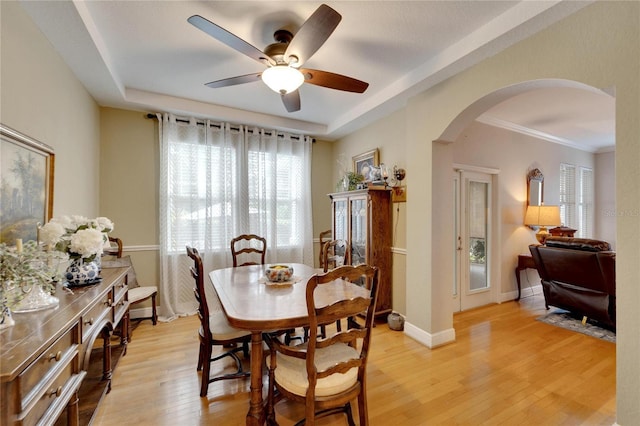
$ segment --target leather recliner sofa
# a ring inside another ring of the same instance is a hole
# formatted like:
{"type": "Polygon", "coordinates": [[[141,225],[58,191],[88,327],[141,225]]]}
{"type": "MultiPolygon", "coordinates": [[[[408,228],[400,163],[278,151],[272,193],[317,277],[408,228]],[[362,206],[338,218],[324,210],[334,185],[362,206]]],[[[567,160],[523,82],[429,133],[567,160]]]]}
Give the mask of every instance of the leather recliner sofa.
{"type": "Polygon", "coordinates": [[[541,279],[545,299],[546,309],[551,305],[595,320],[614,328],[616,323],[616,301],[615,252],[611,251],[611,245],[605,241],[565,237],[548,237],[543,245],[534,244],[529,247],[541,279]]]}

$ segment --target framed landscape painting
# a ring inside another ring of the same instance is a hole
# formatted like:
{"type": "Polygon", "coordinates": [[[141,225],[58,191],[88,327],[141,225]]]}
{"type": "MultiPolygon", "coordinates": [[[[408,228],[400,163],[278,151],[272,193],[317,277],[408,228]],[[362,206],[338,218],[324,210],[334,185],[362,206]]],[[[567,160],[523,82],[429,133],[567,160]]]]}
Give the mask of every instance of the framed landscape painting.
{"type": "Polygon", "coordinates": [[[51,218],[53,202],[54,152],[51,147],[27,136],[4,125],[0,124],[0,241],[12,246],[18,238],[24,241],[37,240],[37,223],[44,224],[51,218]]]}

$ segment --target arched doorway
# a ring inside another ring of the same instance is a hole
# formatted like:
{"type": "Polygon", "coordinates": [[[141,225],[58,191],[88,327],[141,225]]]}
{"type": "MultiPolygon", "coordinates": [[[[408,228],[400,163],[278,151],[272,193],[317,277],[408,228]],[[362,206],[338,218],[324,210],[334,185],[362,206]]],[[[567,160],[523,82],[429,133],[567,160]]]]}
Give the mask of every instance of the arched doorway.
{"type": "MultiPolygon", "coordinates": [[[[492,249],[493,266],[492,281],[498,287],[497,296],[493,301],[502,302],[515,299],[517,293],[513,271],[519,254],[527,252],[529,244],[535,243],[534,233],[525,227],[523,222],[526,205],[526,172],[535,167],[540,167],[551,177],[547,184],[546,204],[559,204],[558,175],[561,163],[574,163],[594,170],[598,154],[590,148],[572,147],[566,143],[562,146],[555,140],[549,137],[545,138],[541,128],[525,131],[514,126],[515,130],[501,127],[478,118],[484,116],[498,105],[519,98],[532,99],[524,96],[537,92],[579,93],[586,94],[596,102],[602,102],[600,118],[609,118],[609,131],[613,136],[615,116],[613,96],[603,91],[575,81],[552,79],[525,82],[502,88],[479,99],[463,110],[447,127],[438,140],[439,148],[434,151],[433,164],[444,172],[445,164],[450,164],[450,169],[460,169],[462,164],[477,168],[490,168],[498,170],[495,185],[496,199],[493,206],[496,212],[492,249]]],[[[609,152],[610,165],[598,167],[608,180],[610,187],[602,191],[611,194],[615,193],[613,152],[609,152]]],[[[443,265],[453,264],[451,282],[456,282],[456,250],[443,250],[441,255],[443,265]]],[[[456,229],[449,217],[438,217],[434,210],[434,228],[445,229],[456,229]]],[[[606,239],[615,245],[615,220],[600,217],[599,220],[609,220],[614,229],[605,236],[589,234],[590,238],[606,239]]],[[[434,184],[434,198],[442,201],[451,199],[442,185],[434,184]]],[[[525,271],[530,291],[534,291],[532,285],[540,285],[536,271],[525,271]]],[[[556,120],[558,113],[549,108],[548,113],[556,120]]],[[[565,109],[567,117],[571,116],[569,101],[565,109]]],[[[615,200],[607,200],[607,206],[615,206],[615,200]]],[[[555,105],[561,110],[562,105],[555,105]]]]}

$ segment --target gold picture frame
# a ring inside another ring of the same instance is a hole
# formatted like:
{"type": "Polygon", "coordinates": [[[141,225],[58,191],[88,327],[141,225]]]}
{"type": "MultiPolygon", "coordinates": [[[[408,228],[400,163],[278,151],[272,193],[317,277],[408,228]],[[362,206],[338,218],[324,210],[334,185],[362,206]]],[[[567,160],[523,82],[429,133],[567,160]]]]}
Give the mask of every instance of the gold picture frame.
{"type": "Polygon", "coordinates": [[[370,181],[369,176],[369,172],[368,168],[373,167],[378,167],[380,161],[379,156],[379,152],[378,148],[376,148],[360,154],[353,157],[353,172],[364,176],[364,181],[366,182],[370,181]]]}
{"type": "Polygon", "coordinates": [[[53,196],[54,164],[55,156],[53,148],[0,123],[0,243],[14,244],[18,238],[24,241],[37,240],[37,223],[43,224],[51,219],[53,208],[53,196]]]}

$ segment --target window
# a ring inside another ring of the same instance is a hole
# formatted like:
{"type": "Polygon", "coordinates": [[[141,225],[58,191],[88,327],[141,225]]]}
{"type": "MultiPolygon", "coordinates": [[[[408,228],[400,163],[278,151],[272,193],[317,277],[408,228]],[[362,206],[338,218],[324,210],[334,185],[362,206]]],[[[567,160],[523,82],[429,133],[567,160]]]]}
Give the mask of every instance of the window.
{"type": "MultiPolygon", "coordinates": [[[[311,219],[311,138],[233,125],[193,119],[180,119],[170,114],[158,115],[162,123],[159,129],[160,157],[160,183],[159,194],[160,216],[160,268],[163,318],[169,319],[197,312],[197,304],[193,295],[193,278],[186,272],[193,263],[186,255],[185,245],[199,249],[206,271],[229,267],[232,263],[229,243],[231,239],[241,234],[254,233],[267,239],[267,262],[284,262],[313,264],[313,242],[311,219]]],[[[221,310],[214,293],[207,296],[212,312],[221,310]]]]}
{"type": "Polygon", "coordinates": [[[167,253],[183,253],[185,245],[191,245],[206,251],[229,251],[229,240],[242,233],[254,233],[266,237],[270,249],[301,249],[305,245],[303,229],[310,216],[305,205],[308,197],[310,152],[308,140],[300,141],[298,137],[242,127],[235,128],[211,123],[183,122],[177,119],[167,136],[166,212],[164,219],[167,226],[167,237],[164,241],[167,253]]]}
{"type": "Polygon", "coordinates": [[[594,195],[593,170],[585,167],[579,167],[579,192],[577,209],[578,217],[578,235],[579,235],[585,238],[593,238],[593,227],[594,195]]]}
{"type": "Polygon", "coordinates": [[[225,193],[236,194],[236,187],[233,183],[227,188],[223,188],[227,182],[211,177],[212,168],[227,159],[233,176],[235,167],[235,149],[197,144],[187,138],[172,140],[169,145],[168,168],[168,199],[170,215],[168,229],[172,232],[167,240],[168,252],[176,251],[181,253],[187,244],[197,247],[205,247],[204,239],[208,240],[207,246],[211,249],[225,249],[228,243],[222,239],[231,232],[206,232],[209,227],[228,226],[231,213],[230,203],[224,199],[225,193]]]}
{"type": "Polygon", "coordinates": [[[594,208],[593,204],[594,196],[593,170],[590,168],[562,163],[560,165],[560,186],[559,191],[561,220],[564,226],[568,226],[577,230],[576,236],[584,238],[592,238],[593,232],[593,214],[594,208]]]}

